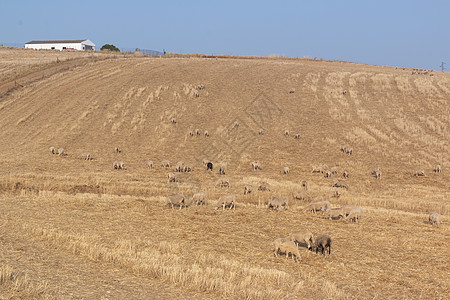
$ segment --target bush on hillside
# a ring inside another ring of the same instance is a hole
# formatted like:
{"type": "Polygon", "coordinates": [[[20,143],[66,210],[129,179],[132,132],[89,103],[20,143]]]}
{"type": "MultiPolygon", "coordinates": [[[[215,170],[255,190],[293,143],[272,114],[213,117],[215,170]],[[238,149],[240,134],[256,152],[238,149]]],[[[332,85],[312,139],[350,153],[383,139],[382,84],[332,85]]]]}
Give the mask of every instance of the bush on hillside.
{"type": "Polygon", "coordinates": [[[103,45],[100,49],[102,51],[106,50],[120,52],[120,50],[115,46],[111,44],[107,44],[103,45]]]}

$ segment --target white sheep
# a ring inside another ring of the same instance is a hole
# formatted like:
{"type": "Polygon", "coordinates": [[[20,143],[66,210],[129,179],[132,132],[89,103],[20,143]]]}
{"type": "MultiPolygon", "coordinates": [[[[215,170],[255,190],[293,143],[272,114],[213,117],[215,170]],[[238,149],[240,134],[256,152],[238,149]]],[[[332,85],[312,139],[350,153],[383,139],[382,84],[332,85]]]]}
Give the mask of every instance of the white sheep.
{"type": "Polygon", "coordinates": [[[65,152],[64,148],[58,148],[58,150],[57,151],[59,156],[64,156],[65,155],[64,151],[65,152]]]}
{"type": "Polygon", "coordinates": [[[263,169],[261,167],[261,166],[260,162],[256,161],[255,161],[251,163],[252,167],[253,172],[254,171],[263,169]]]}
{"type": "Polygon", "coordinates": [[[179,209],[184,208],[182,207],[187,207],[185,200],[185,198],[183,194],[177,194],[175,195],[171,195],[167,197],[167,205],[170,205],[172,209],[175,207],[179,207],[179,209]]]}
{"type": "Polygon", "coordinates": [[[204,192],[200,192],[193,195],[193,202],[197,205],[205,205],[207,204],[206,199],[206,194],[204,192]]]}
{"type": "Polygon", "coordinates": [[[170,171],[167,175],[168,180],[169,184],[171,182],[178,182],[178,178],[176,174],[171,172],[170,171]]]}
{"type": "Polygon", "coordinates": [[[49,148],[51,154],[56,154],[57,152],[56,148],[52,146],[49,148]]]}
{"type": "Polygon", "coordinates": [[[314,243],[314,237],[311,231],[305,230],[301,231],[295,231],[289,235],[289,239],[294,242],[297,246],[298,247],[300,243],[305,243],[308,249],[312,249],[312,247],[314,243]]]}
{"type": "Polygon", "coordinates": [[[147,167],[151,169],[154,167],[154,164],[152,160],[149,160],[147,163],[147,167]]]}
{"type": "Polygon", "coordinates": [[[433,225],[436,225],[438,228],[440,224],[441,215],[439,213],[435,212],[431,212],[429,215],[429,223],[433,225]]]}
{"type": "Polygon", "coordinates": [[[290,170],[290,168],[286,166],[286,167],[283,168],[282,173],[286,175],[289,174],[290,170]]]}
{"type": "Polygon", "coordinates": [[[264,181],[262,181],[258,183],[258,190],[263,191],[270,191],[270,184],[264,181]]]}
{"type": "Polygon", "coordinates": [[[248,184],[247,184],[245,185],[244,186],[244,195],[249,194],[253,191],[253,186],[248,184]]]}
{"type": "Polygon", "coordinates": [[[298,248],[295,243],[286,238],[287,239],[279,241],[275,240],[274,243],[275,246],[274,253],[276,257],[278,253],[283,254],[285,254],[287,259],[289,255],[289,253],[294,261],[294,255],[295,257],[295,261],[298,262],[302,259],[301,258],[298,248]]]}
{"type": "Polygon", "coordinates": [[[223,210],[228,207],[231,211],[231,209],[235,209],[236,205],[236,196],[233,194],[228,194],[220,196],[214,208],[216,210],[220,207],[222,207],[223,210]]]}

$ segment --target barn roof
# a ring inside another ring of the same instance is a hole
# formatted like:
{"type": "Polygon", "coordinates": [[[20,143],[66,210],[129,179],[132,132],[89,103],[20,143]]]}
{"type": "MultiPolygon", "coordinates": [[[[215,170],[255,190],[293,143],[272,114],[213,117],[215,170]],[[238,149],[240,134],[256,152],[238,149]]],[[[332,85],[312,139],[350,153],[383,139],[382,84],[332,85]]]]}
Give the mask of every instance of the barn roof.
{"type": "Polygon", "coordinates": [[[89,40],[87,39],[83,39],[81,40],[39,40],[27,42],[26,44],[60,44],[79,43],[89,40]]]}

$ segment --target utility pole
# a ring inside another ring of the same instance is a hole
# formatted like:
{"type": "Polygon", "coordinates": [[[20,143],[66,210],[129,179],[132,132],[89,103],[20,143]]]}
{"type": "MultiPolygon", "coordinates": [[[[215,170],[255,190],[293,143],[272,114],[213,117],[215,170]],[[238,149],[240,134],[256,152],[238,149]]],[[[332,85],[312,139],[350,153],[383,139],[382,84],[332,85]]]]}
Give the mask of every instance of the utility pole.
{"type": "Polygon", "coordinates": [[[444,69],[445,62],[441,62],[441,66],[440,64],[442,72],[444,72],[445,67],[444,69]]]}

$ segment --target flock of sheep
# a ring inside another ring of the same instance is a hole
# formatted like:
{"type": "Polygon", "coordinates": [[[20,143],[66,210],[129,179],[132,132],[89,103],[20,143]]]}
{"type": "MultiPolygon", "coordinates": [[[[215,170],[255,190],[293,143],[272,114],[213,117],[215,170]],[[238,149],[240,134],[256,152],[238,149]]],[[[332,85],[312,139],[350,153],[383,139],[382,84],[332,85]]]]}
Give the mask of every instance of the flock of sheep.
{"type": "MultiPolygon", "coordinates": [[[[320,235],[314,240],[313,234],[309,231],[296,231],[283,238],[274,239],[274,256],[278,258],[278,254],[285,254],[287,259],[290,256],[297,261],[301,260],[299,249],[299,245],[305,245],[307,249],[320,252],[325,256],[331,254],[331,237],[327,235],[320,235]]],[[[313,202],[307,192],[308,183],[304,180],[301,185],[303,189],[292,193],[292,199],[301,200],[308,202],[303,208],[304,212],[309,211],[314,213],[321,212],[324,217],[332,220],[341,219],[358,223],[362,216],[362,210],[360,206],[348,205],[338,208],[331,208],[331,203],[327,200],[313,202]]],[[[189,198],[181,194],[167,195],[167,205],[172,208],[186,208],[192,205],[208,205],[207,198],[205,192],[198,192],[189,198]]],[[[192,165],[179,161],[171,171],[167,173],[167,183],[180,182],[176,173],[191,172],[195,169],[192,165]]],[[[289,198],[285,196],[270,196],[267,202],[267,208],[278,211],[289,208],[289,198]]],[[[214,205],[214,209],[236,209],[236,196],[232,194],[225,194],[220,196],[214,205]]],[[[337,174],[339,170],[336,166],[329,168],[326,164],[312,165],[312,173],[321,173],[327,178],[337,174]]],[[[335,179],[332,184],[333,196],[337,198],[341,195],[341,189],[350,189],[345,180],[335,179]]],[[[215,187],[224,188],[231,188],[231,183],[228,177],[221,176],[215,183],[215,187]]],[[[429,216],[429,224],[440,226],[440,215],[433,211],[429,216]]],[[[270,184],[261,180],[257,185],[257,191],[270,191],[270,184]]],[[[62,156],[66,155],[63,148],[50,147],[50,154],[62,156]]],[[[125,163],[121,161],[113,161],[113,170],[125,170],[125,163]]],[[[213,170],[213,164],[209,159],[205,159],[201,162],[208,172],[213,170]]],[[[353,148],[346,145],[341,145],[340,150],[347,155],[353,155],[353,148]]],[[[382,173],[381,168],[374,168],[371,174],[377,179],[381,179],[382,173]]],[[[243,194],[248,195],[254,192],[253,185],[245,184],[243,194]]],[[[262,170],[261,162],[253,161],[250,168],[254,171],[262,170]]],[[[200,136],[202,132],[198,129],[188,131],[188,136],[200,136]]],[[[93,160],[91,153],[82,153],[79,158],[85,160],[93,160]]],[[[413,171],[413,176],[425,176],[425,172],[422,168],[413,171]]],[[[172,164],[167,160],[163,160],[159,166],[166,168],[172,168],[172,164]]],[[[224,166],[218,165],[218,175],[226,175],[224,166]]],[[[282,174],[286,175],[290,174],[290,168],[286,166],[281,169],[282,174]]],[[[343,170],[341,174],[343,178],[349,178],[350,174],[349,170],[343,170]]],[[[432,170],[437,173],[443,172],[439,164],[432,170]]],[[[153,161],[147,161],[147,168],[155,168],[153,161]]],[[[235,129],[239,129],[239,122],[235,121],[233,125],[235,129]]],[[[114,153],[121,153],[121,149],[116,145],[114,153]]],[[[203,134],[207,138],[210,134],[206,129],[203,134]]],[[[169,122],[176,124],[177,120],[173,117],[169,122]]],[[[289,136],[290,132],[286,129],[283,136],[289,136]]],[[[257,134],[264,135],[262,127],[257,134]]],[[[294,138],[299,139],[301,134],[297,133],[294,138]]],[[[204,89],[204,85],[199,85],[197,89],[204,89]]]]}

